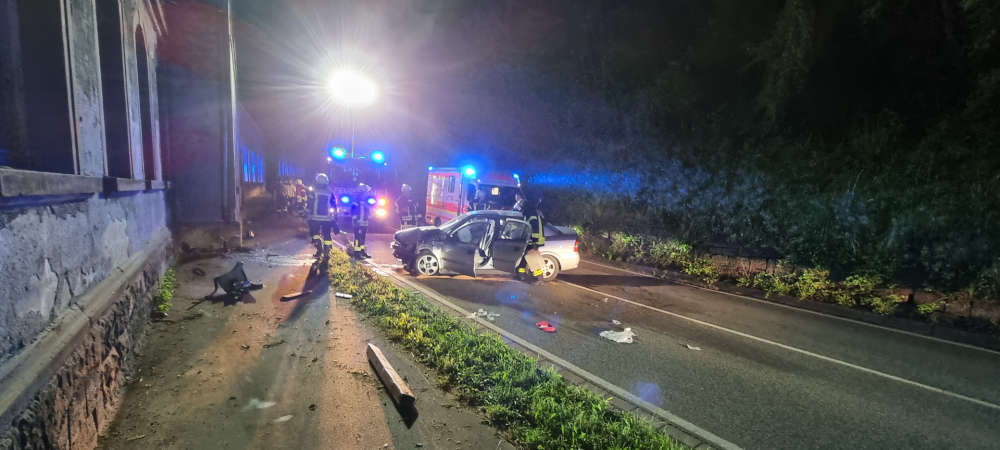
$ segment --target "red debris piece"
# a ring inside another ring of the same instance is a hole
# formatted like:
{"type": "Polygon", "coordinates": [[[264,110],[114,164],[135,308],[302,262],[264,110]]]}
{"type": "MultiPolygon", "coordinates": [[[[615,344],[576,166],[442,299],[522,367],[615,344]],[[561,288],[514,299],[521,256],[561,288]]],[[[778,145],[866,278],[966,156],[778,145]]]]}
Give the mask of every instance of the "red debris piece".
{"type": "Polygon", "coordinates": [[[553,325],[546,321],[541,321],[537,323],[536,324],[536,325],[539,329],[543,331],[543,332],[552,333],[556,332],[556,328],[553,325]]]}

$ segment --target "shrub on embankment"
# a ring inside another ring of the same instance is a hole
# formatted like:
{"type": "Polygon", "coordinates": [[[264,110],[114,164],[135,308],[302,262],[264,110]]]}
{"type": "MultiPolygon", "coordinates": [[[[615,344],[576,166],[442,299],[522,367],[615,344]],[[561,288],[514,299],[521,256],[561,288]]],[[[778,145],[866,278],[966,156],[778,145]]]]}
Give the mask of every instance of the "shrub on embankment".
{"type": "Polygon", "coordinates": [[[526,448],[660,449],[684,448],[637,416],[614,409],[607,400],[586,389],[571,384],[553,370],[541,368],[537,361],[511,348],[497,335],[479,333],[472,327],[429,303],[418,295],[399,288],[362,265],[352,263],[344,253],[334,250],[331,254],[329,272],[332,289],[352,295],[351,303],[365,314],[372,317],[389,338],[411,350],[421,361],[437,370],[442,386],[456,389],[466,403],[484,408],[495,426],[508,430],[515,440],[526,448]]]}

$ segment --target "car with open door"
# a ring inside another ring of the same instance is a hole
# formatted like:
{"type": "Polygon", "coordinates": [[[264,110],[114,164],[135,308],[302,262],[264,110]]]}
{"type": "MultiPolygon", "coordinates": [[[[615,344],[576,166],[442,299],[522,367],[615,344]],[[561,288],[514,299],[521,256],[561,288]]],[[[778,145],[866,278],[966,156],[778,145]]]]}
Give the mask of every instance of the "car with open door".
{"type": "Polygon", "coordinates": [[[394,254],[413,275],[463,275],[474,276],[496,274],[517,275],[524,264],[524,257],[531,235],[530,226],[520,212],[495,210],[485,210],[466,213],[440,225],[412,228],[396,232],[392,244],[394,254]]]}

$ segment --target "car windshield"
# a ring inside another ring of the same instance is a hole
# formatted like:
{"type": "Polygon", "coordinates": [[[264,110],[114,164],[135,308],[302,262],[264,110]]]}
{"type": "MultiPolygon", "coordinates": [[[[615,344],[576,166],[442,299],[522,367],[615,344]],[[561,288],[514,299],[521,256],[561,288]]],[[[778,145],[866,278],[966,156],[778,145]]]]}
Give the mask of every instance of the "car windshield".
{"type": "Polygon", "coordinates": [[[463,215],[458,216],[440,225],[439,229],[446,232],[450,232],[454,229],[472,214],[468,213],[463,215]]]}

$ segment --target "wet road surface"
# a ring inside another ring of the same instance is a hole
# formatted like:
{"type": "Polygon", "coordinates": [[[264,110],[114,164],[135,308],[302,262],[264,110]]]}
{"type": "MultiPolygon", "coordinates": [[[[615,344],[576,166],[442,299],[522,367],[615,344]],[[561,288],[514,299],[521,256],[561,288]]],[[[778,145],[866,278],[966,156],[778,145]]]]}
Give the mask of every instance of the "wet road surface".
{"type": "MultiPolygon", "coordinates": [[[[501,277],[412,277],[396,267],[395,272],[438,292],[465,309],[499,313],[494,324],[690,422],[744,448],[998,448],[1000,438],[1000,353],[936,340],[805,311],[676,284],[586,262],[579,269],[561,274],[555,283],[529,284],[501,277]],[[629,327],[637,334],[633,344],[621,344],[601,338],[599,332],[629,327]],[[534,324],[542,319],[554,324],[558,331],[552,334],[540,332],[534,324]]],[[[400,263],[389,252],[390,234],[368,235],[373,262],[386,268],[400,263]]]]}

